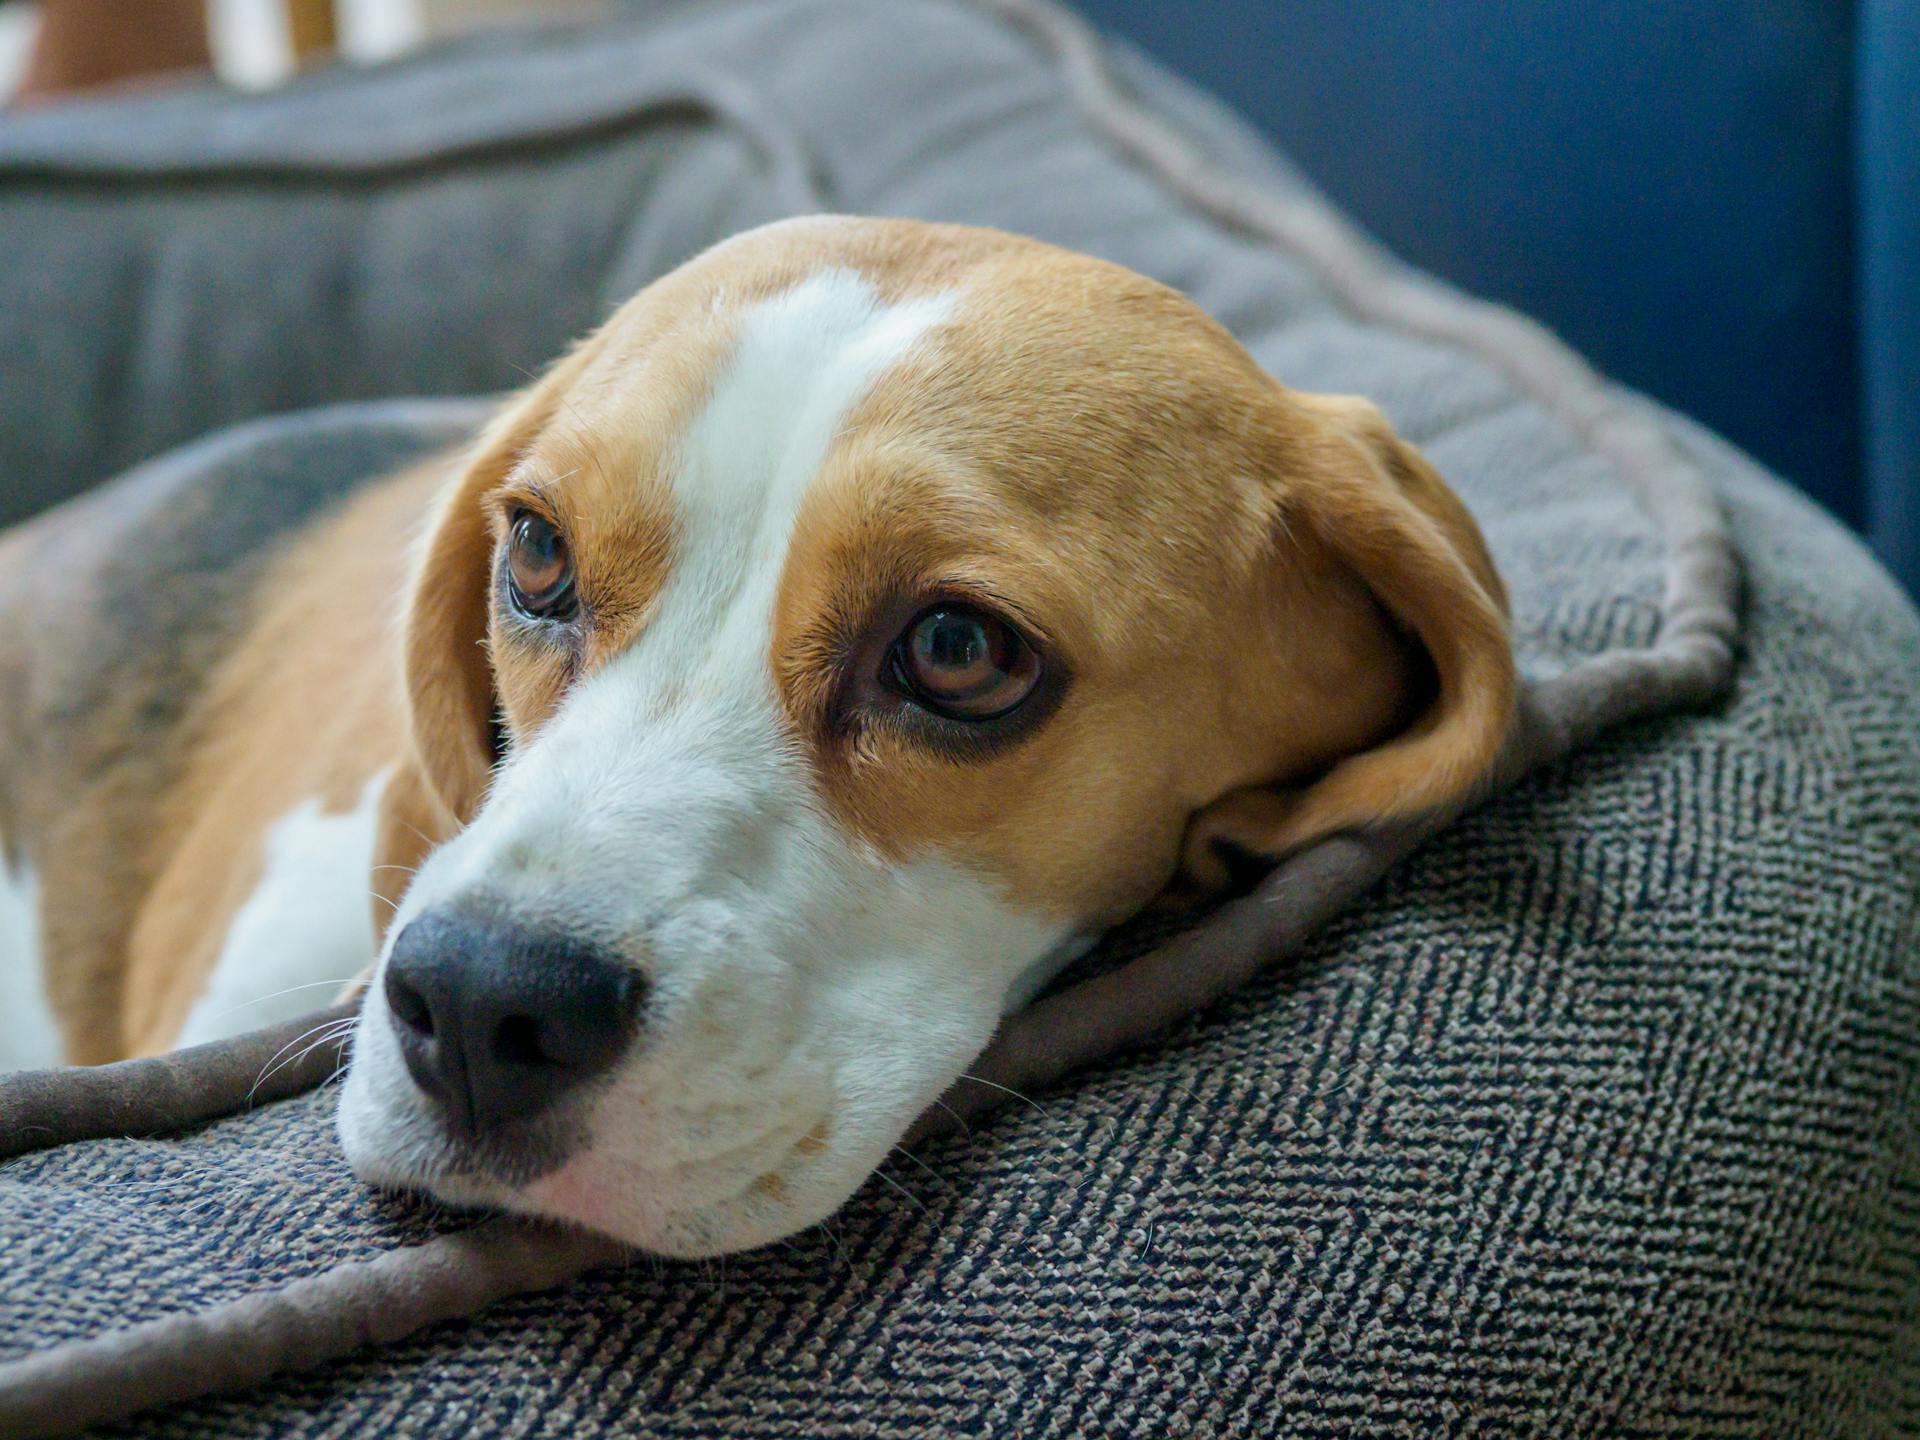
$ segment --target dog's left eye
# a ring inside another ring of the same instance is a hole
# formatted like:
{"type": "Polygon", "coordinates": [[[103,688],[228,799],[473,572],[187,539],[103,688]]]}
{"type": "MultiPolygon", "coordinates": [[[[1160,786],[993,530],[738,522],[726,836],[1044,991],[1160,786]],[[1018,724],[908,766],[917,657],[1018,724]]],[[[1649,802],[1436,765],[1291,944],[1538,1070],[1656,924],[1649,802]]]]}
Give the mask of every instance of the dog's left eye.
{"type": "Polygon", "coordinates": [[[895,686],[929,710],[953,720],[980,721],[1000,718],[1018,707],[1034,692],[1042,672],[1038,654],[1012,624],[976,606],[947,602],[922,611],[893,644],[889,665],[895,686]]]}
{"type": "Polygon", "coordinates": [[[573,566],[566,540],[552,523],[531,512],[521,512],[512,522],[507,545],[507,578],[513,604],[523,613],[536,619],[561,620],[570,617],[576,608],[573,566]]]}

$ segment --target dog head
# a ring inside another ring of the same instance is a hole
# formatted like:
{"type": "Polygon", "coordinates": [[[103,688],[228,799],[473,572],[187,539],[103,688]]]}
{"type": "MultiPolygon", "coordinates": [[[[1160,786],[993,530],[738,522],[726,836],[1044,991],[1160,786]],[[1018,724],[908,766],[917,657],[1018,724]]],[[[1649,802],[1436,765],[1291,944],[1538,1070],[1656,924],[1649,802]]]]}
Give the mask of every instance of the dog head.
{"type": "Polygon", "coordinates": [[[434,843],[400,902],[360,1023],[339,1119],[348,1155],[363,1178],[575,1221],[669,1255],[715,1254],[787,1235],[836,1209],[985,1045],[997,1022],[1093,936],[1169,889],[1222,886],[1236,856],[1272,857],[1335,831],[1458,801],[1488,768],[1511,720],[1515,687],[1502,587],[1471,517],[1435,474],[1364,402],[1289,393],[1183,297],[1118,267],[992,231],[817,218],[769,227],[724,244],[648,288],[498,418],[444,492],[424,543],[403,635],[413,754],[393,783],[384,859],[434,843]]]}

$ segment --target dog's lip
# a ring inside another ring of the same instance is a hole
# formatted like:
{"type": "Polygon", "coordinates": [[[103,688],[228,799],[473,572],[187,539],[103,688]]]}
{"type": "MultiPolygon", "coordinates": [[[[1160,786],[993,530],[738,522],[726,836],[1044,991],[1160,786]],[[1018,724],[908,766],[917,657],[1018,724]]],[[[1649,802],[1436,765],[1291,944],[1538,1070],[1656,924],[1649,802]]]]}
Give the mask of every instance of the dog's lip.
{"type": "Polygon", "coordinates": [[[612,1193],[643,1194],[651,1201],[671,1200],[645,1217],[648,1230],[661,1231],[679,1220],[708,1216],[754,1198],[776,1202],[777,1185],[769,1186],[770,1177],[785,1185],[796,1169],[824,1156],[831,1147],[831,1116],[825,1112],[809,1112],[793,1122],[758,1132],[699,1164],[704,1168],[717,1165],[737,1174],[740,1167],[725,1162],[758,1151],[770,1152],[770,1160],[749,1167],[751,1174],[706,1194],[688,1194],[688,1165],[680,1164],[651,1173],[616,1177],[605,1172],[605,1155],[590,1148],[569,1157],[565,1163],[517,1190],[517,1199],[559,1219],[613,1233],[612,1215],[601,1202],[612,1193]]]}
{"type": "Polygon", "coordinates": [[[477,1192],[506,1193],[525,1188],[566,1167],[578,1152],[577,1148],[545,1147],[517,1152],[483,1140],[477,1144],[459,1140],[437,1128],[430,1151],[411,1158],[404,1167],[390,1167],[390,1175],[376,1182],[391,1188],[437,1191],[440,1187],[450,1185],[477,1192]]]}
{"type": "Polygon", "coordinates": [[[586,1129],[576,1117],[543,1117],[512,1135],[466,1140],[452,1133],[434,1101],[415,1089],[397,1110],[385,1105],[369,1133],[349,1149],[349,1160],[359,1178],[378,1188],[438,1193],[442,1186],[460,1187],[464,1194],[453,1203],[477,1203],[470,1198],[485,1193],[487,1204],[563,1167],[586,1146],[586,1129]]]}

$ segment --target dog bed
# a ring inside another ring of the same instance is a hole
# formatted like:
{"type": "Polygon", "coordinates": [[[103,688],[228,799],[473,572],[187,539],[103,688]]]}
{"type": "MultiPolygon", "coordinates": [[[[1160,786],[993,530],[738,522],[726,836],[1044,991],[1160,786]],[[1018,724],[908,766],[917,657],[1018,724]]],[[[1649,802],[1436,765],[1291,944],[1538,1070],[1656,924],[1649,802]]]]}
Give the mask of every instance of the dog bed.
{"type": "MultiPolygon", "coordinates": [[[[1749,577],[1735,688],[1707,711],[1620,728],[1448,828],[1302,947],[1297,928],[1411,837],[1357,840],[1239,937],[1242,972],[1294,941],[1293,957],[1141,1049],[1031,1085],[1208,997],[1209,984],[1112,991],[1064,1050],[1030,1046],[1016,1103],[966,1132],[916,1143],[831,1222],[770,1250],[697,1266],[629,1260],[316,1370],[127,1421],[121,1434],[806,1436],[1901,1435],[1920,1422],[1920,622],[1851,539],[1712,437],[1600,383],[1533,328],[1408,275],[1349,232],[1276,159],[1212,107],[1123,55],[1110,62],[1058,13],[1028,3],[768,2],[670,7],[588,30],[476,42],[373,74],[321,76],[266,100],[171,95],[0,128],[0,338],[52,363],[0,399],[7,482],[47,493],[204,428],[282,406],[367,393],[498,388],[663,266],[743,222],[804,207],[903,213],[1005,225],[1117,259],[1190,290],[1289,384],[1372,394],[1472,503],[1513,586],[1524,665],[1541,695],[1633,697],[1545,714],[1540,755],[1617,717],[1711,692],[1726,574],[1694,497],[1717,492],[1749,577]]],[[[463,1233],[471,1219],[361,1191],[340,1164],[324,1088],[165,1139],[106,1139],[32,1152],[0,1171],[0,1360],[263,1294],[463,1233]]],[[[267,457],[340,482],[469,422],[472,413],[380,406],[240,433],[159,463],[161,476],[267,457]]],[[[148,1128],[180,1092],[95,1128],[148,1128]]],[[[524,1282],[564,1246],[527,1250],[524,1282]]]]}

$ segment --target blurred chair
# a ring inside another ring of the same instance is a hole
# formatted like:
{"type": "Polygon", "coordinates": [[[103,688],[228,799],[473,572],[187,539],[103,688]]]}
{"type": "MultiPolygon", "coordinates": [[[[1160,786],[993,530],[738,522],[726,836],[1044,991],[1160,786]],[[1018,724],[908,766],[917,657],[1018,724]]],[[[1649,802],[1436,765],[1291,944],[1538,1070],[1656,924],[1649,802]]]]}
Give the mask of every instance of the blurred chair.
{"type": "Polygon", "coordinates": [[[586,13],[606,6],[578,0],[141,0],[137,5],[104,0],[43,0],[11,5],[1,0],[0,99],[34,103],[133,82],[148,83],[216,68],[228,82],[255,89],[281,83],[299,70],[341,53],[354,60],[382,60],[410,49],[428,37],[490,23],[586,13]],[[16,62],[9,59],[16,48],[25,51],[16,62]]]}
{"type": "MultiPolygon", "coordinates": [[[[1079,0],[1085,14],[1221,95],[1275,138],[1327,192],[1398,252],[1467,289],[1520,307],[1563,334],[1605,371],[1713,424],[1862,532],[1910,591],[1920,590],[1920,210],[1920,0],[1758,0],[1732,7],[1649,0],[1622,6],[1465,0],[1438,7],[1423,0],[1213,0],[1205,6],[1170,6],[1146,0],[1079,0]]],[[[435,34],[488,22],[606,8],[572,0],[211,0],[221,72],[248,85],[267,85],[337,49],[357,59],[383,59],[435,34]]],[[[51,20],[25,84],[36,95],[207,62],[203,0],[144,0],[135,8],[87,0],[42,0],[51,20]]]]}
{"type": "Polygon", "coordinates": [[[206,8],[202,0],[145,0],[131,6],[102,3],[98,0],[41,0],[37,7],[37,24],[13,99],[18,103],[37,103],[69,94],[204,70],[211,64],[206,8]]]}
{"type": "Polygon", "coordinates": [[[339,31],[335,0],[283,0],[286,10],[290,47],[296,59],[301,61],[334,51],[339,45],[339,31]]]}

